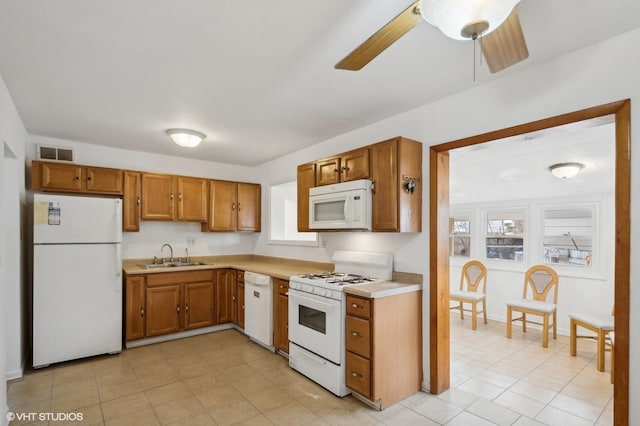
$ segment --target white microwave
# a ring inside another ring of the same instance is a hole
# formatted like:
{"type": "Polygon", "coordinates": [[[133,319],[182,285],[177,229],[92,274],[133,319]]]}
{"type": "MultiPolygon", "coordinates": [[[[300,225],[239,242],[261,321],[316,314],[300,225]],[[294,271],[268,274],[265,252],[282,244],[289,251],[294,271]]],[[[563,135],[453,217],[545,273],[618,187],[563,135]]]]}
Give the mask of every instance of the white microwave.
{"type": "Polygon", "coordinates": [[[311,188],[309,192],[309,217],[310,229],[320,229],[343,230],[349,229],[360,230],[371,230],[372,220],[372,200],[371,181],[366,179],[352,181],[311,188]]]}

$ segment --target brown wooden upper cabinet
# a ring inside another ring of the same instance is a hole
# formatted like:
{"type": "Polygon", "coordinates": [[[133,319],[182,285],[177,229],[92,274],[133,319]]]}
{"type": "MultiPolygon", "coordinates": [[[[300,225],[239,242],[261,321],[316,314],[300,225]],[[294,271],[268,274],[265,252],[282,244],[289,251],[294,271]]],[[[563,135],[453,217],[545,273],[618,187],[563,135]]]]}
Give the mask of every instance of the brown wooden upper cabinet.
{"type": "Polygon", "coordinates": [[[134,171],[125,171],[124,174],[123,210],[123,231],[132,232],[138,232],[140,228],[141,202],[141,173],[134,171]]]}
{"type": "Polygon", "coordinates": [[[143,173],[141,181],[142,195],[142,219],[149,220],[179,220],[204,222],[207,218],[207,180],[200,178],[148,173],[143,173]]]}
{"type": "Polygon", "coordinates": [[[358,179],[370,179],[372,183],[372,230],[392,232],[421,232],[422,202],[422,143],[401,137],[398,137],[321,160],[299,165],[297,171],[298,232],[314,231],[309,228],[309,188],[358,179]]]}
{"type": "Polygon", "coordinates": [[[399,137],[375,144],[370,146],[371,153],[372,205],[372,231],[421,232],[422,204],[422,143],[399,137]],[[415,185],[412,190],[408,185],[410,182],[415,185]]]}
{"type": "Polygon", "coordinates": [[[123,170],[117,169],[51,162],[32,161],[32,189],[36,191],[43,191],[62,192],[119,195],[123,194],[123,170]]]}
{"type": "Polygon", "coordinates": [[[297,226],[299,232],[307,232],[312,230],[309,227],[309,189],[316,186],[316,162],[299,165],[297,168],[297,202],[298,206],[297,211],[297,226]]]}
{"type": "Polygon", "coordinates": [[[315,174],[316,172],[315,186],[320,186],[360,179],[369,178],[370,174],[369,159],[369,151],[368,147],[364,147],[333,157],[315,162],[316,166],[315,174]]]}
{"type": "Polygon", "coordinates": [[[209,213],[207,223],[202,225],[202,231],[230,232],[237,231],[250,231],[259,232],[261,228],[260,204],[261,200],[261,186],[257,184],[215,180],[210,180],[209,185],[209,213]]]}

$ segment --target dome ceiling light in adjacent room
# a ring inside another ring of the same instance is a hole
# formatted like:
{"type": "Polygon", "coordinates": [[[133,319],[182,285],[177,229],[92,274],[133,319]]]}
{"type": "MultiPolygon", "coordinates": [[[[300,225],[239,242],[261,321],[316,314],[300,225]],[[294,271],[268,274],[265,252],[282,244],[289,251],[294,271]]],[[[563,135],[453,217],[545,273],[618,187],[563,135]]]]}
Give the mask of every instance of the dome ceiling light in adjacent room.
{"type": "Polygon", "coordinates": [[[549,171],[555,176],[563,179],[570,178],[575,176],[584,168],[584,164],[572,162],[568,163],[560,163],[552,165],[548,167],[549,171]]]}
{"type": "Polygon", "coordinates": [[[175,128],[169,129],[166,132],[172,139],[177,145],[185,147],[196,147],[202,140],[206,138],[205,134],[197,131],[186,129],[175,128]]]}

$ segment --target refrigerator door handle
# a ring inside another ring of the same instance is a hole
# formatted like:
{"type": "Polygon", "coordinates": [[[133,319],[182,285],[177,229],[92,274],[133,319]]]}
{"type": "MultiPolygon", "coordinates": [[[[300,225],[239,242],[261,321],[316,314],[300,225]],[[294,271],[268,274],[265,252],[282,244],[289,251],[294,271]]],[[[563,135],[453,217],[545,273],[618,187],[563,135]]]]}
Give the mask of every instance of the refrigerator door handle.
{"type": "Polygon", "coordinates": [[[116,198],[115,203],[115,217],[116,219],[114,229],[114,242],[118,243],[122,241],[122,200],[116,198]]]}
{"type": "Polygon", "coordinates": [[[115,287],[116,293],[120,293],[122,290],[122,272],[121,249],[121,245],[118,243],[114,244],[116,252],[115,260],[116,274],[115,278],[116,282],[115,287]]]}

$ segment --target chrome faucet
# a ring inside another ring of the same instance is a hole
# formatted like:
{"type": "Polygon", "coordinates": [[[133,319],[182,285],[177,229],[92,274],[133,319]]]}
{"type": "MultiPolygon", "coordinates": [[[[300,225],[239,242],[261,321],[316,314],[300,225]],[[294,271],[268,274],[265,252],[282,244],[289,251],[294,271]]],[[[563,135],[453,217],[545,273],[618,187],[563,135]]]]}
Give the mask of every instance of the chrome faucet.
{"type": "Polygon", "coordinates": [[[170,244],[166,243],[162,245],[161,250],[161,254],[166,246],[167,247],[168,247],[170,251],[170,257],[169,262],[173,262],[174,260],[173,253],[173,249],[170,244]]]}
{"type": "Polygon", "coordinates": [[[190,260],[188,248],[185,248],[185,253],[186,257],[185,258],[185,262],[190,262],[190,260]]]}

